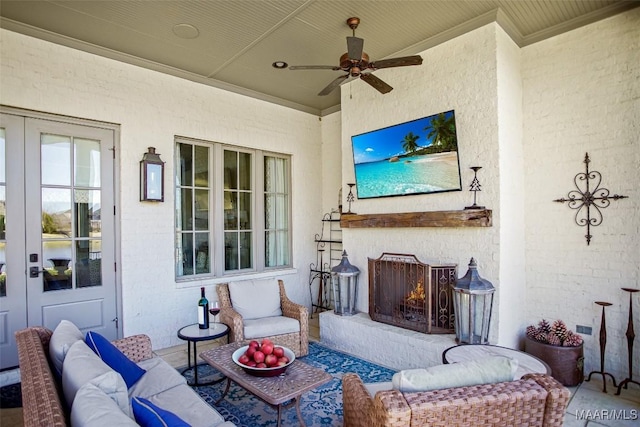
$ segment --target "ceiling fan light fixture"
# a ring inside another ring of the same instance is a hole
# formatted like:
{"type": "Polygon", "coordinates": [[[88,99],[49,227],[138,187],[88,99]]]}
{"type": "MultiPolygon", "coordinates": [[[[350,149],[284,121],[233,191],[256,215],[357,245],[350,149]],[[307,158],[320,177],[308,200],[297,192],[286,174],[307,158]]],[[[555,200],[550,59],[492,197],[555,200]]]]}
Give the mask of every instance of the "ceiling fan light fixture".
{"type": "Polygon", "coordinates": [[[276,61],[272,63],[272,67],[278,69],[285,69],[288,67],[288,63],[284,61],[276,61]]]}

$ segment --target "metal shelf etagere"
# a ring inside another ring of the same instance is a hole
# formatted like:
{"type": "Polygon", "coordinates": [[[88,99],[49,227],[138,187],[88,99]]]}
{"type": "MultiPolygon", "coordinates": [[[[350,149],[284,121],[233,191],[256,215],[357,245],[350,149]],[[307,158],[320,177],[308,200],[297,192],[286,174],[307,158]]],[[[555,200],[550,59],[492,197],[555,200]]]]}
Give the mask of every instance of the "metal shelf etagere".
{"type": "Polygon", "coordinates": [[[321,233],[315,235],[315,239],[317,251],[316,256],[316,262],[310,265],[309,287],[312,304],[312,308],[311,317],[315,313],[321,310],[329,310],[333,309],[333,295],[331,287],[331,269],[340,262],[342,251],[342,230],[340,227],[340,212],[336,210],[323,215],[321,233]]]}

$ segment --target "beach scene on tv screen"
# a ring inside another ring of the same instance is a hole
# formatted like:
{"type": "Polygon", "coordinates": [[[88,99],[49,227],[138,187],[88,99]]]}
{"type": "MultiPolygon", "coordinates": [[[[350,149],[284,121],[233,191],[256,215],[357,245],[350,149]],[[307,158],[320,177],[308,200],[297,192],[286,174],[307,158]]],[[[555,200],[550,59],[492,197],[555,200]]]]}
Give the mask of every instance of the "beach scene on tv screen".
{"type": "Polygon", "coordinates": [[[357,135],[352,137],[357,197],[361,199],[452,191],[460,191],[461,187],[455,119],[454,111],[448,111],[412,121],[357,135]]]}

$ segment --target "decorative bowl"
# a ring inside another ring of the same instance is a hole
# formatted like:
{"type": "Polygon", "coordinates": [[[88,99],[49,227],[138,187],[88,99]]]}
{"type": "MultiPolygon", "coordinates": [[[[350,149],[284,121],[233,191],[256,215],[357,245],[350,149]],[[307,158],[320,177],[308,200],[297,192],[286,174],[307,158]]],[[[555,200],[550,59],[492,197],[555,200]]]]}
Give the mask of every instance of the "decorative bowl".
{"type": "Polygon", "coordinates": [[[232,355],[232,360],[246,372],[252,376],[267,377],[277,376],[283,374],[286,370],[295,360],[295,355],[293,351],[286,347],[281,346],[284,350],[285,356],[289,359],[289,363],[283,366],[263,368],[251,367],[240,363],[238,358],[245,353],[249,346],[245,345],[234,351],[232,355]]]}

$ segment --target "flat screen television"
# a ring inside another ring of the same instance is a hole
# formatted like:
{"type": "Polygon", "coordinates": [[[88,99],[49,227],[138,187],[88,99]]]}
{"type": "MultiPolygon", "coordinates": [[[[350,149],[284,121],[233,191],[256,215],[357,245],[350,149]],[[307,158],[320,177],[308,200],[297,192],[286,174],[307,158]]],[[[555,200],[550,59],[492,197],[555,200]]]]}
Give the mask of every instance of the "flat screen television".
{"type": "Polygon", "coordinates": [[[357,198],[362,199],[457,191],[461,191],[461,182],[454,110],[426,117],[353,136],[352,140],[357,198]]]}

